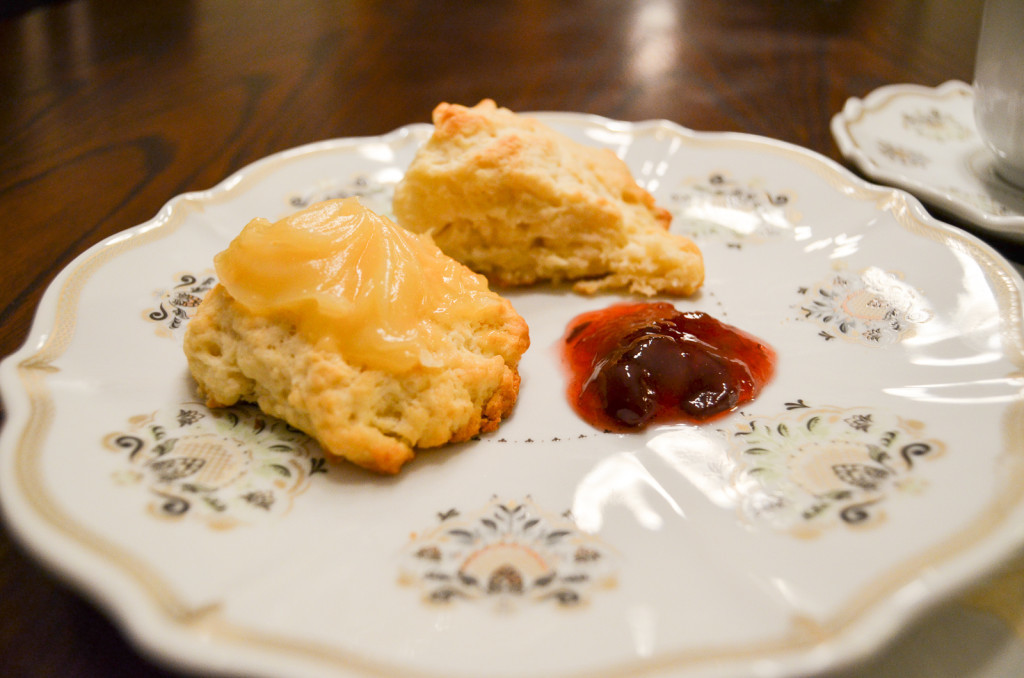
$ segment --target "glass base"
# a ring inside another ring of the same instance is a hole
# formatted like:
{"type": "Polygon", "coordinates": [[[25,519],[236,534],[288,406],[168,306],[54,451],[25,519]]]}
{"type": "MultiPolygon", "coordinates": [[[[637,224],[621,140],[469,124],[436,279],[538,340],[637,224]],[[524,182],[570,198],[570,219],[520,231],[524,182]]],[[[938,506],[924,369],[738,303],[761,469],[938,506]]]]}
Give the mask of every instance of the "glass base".
{"type": "Polygon", "coordinates": [[[1024,168],[1015,167],[1002,162],[997,159],[994,165],[994,169],[996,174],[999,178],[1017,188],[1024,190],[1024,168]]]}

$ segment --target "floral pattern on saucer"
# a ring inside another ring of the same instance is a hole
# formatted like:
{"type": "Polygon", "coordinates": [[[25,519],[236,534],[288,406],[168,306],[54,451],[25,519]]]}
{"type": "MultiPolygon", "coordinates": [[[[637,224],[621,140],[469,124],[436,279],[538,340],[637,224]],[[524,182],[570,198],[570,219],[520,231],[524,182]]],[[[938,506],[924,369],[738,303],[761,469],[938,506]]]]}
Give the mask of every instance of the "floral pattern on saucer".
{"type": "Polygon", "coordinates": [[[793,195],[790,191],[766,189],[759,181],[741,182],[724,172],[714,172],[705,178],[689,180],[669,196],[669,209],[687,236],[698,238],[718,238],[737,248],[743,243],[756,243],[791,233],[801,217],[793,206],[793,195]]]}
{"type": "Polygon", "coordinates": [[[931,158],[916,150],[900,144],[886,140],[879,140],[877,146],[878,150],[882,155],[895,163],[910,167],[925,167],[931,162],[931,158]]]}
{"type": "Polygon", "coordinates": [[[870,178],[907,190],[923,201],[972,224],[1013,240],[1024,242],[1024,193],[995,175],[992,158],[976,129],[973,114],[973,88],[964,82],[950,81],[935,88],[912,85],[890,85],[879,88],[863,99],[850,98],[831,121],[831,130],[842,154],[870,178]]]}
{"type": "Polygon", "coordinates": [[[913,335],[917,325],[928,321],[932,315],[921,295],[903,281],[901,275],[870,267],[857,274],[838,273],[828,280],[797,288],[802,300],[796,307],[799,319],[815,323],[822,328],[818,335],[827,341],[840,337],[855,342],[870,345],[889,345],[913,335]]]}
{"type": "Polygon", "coordinates": [[[303,433],[274,418],[267,417],[254,407],[240,407],[212,410],[188,402],[173,412],[160,411],[131,418],[126,429],[109,434],[104,440],[105,448],[123,456],[123,467],[112,475],[117,485],[144,488],[149,498],[146,509],[152,515],[169,519],[180,519],[186,516],[203,521],[211,528],[226,529],[272,516],[282,516],[290,510],[294,498],[306,490],[313,475],[327,472],[326,462],[315,442],[303,433]]]}
{"type": "Polygon", "coordinates": [[[549,603],[562,607],[575,607],[586,603],[595,590],[616,586],[614,553],[595,537],[579,529],[568,512],[555,516],[541,509],[529,498],[522,502],[500,500],[495,497],[481,509],[465,515],[454,508],[437,514],[438,524],[413,538],[401,562],[400,582],[419,588],[425,600],[434,603],[451,603],[457,601],[493,601],[501,610],[510,610],[516,602],[549,603]]]}
{"type": "Polygon", "coordinates": [[[212,271],[205,271],[199,274],[187,273],[180,274],[177,280],[171,287],[158,290],[155,294],[158,307],[145,310],[144,316],[147,320],[156,323],[158,327],[157,333],[162,336],[171,337],[176,336],[195,312],[206,293],[214,287],[216,280],[212,271]]]}
{"type": "Polygon", "coordinates": [[[902,113],[903,128],[913,132],[922,137],[942,142],[947,141],[962,141],[970,138],[976,134],[969,126],[959,121],[954,115],[947,113],[936,107],[924,109],[916,109],[902,113]]]}
{"type": "Polygon", "coordinates": [[[845,408],[831,406],[813,407],[800,400],[786,404],[787,412],[774,417],[754,417],[739,425],[731,434],[731,453],[738,465],[733,484],[741,499],[743,513],[751,522],[790,532],[798,537],[815,537],[832,528],[876,526],[885,520],[885,505],[897,495],[915,495],[926,491],[929,482],[918,471],[921,462],[941,458],[946,446],[925,434],[923,424],[878,408],[861,407],[845,408]]]}

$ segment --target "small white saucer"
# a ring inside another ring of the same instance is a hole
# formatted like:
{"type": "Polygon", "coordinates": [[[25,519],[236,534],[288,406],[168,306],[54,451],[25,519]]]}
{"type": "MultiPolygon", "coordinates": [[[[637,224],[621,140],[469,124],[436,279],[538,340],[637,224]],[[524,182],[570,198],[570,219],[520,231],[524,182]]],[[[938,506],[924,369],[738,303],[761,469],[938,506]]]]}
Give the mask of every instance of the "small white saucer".
{"type": "Polygon", "coordinates": [[[995,174],[991,156],[978,134],[973,118],[973,90],[969,84],[953,80],[934,88],[915,85],[892,85],[879,88],[863,99],[850,98],[831,121],[831,129],[841,153],[872,179],[907,190],[925,202],[990,232],[1020,242],[1024,242],[1024,191],[1008,183],[995,174]]]}

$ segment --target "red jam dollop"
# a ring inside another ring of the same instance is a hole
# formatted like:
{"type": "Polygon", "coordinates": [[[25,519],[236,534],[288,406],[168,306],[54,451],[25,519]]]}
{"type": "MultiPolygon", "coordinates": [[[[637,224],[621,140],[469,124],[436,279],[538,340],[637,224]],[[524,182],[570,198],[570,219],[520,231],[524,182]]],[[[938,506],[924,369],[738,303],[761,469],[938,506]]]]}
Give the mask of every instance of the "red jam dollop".
{"type": "Polygon", "coordinates": [[[776,354],[770,346],[749,334],[701,312],[681,312],[667,302],[623,304],[579,315],[571,321],[564,337],[564,356],[570,371],[569,398],[577,413],[592,426],[612,431],[636,431],[652,423],[701,422],[721,415],[755,398],[774,373],[776,354]]]}

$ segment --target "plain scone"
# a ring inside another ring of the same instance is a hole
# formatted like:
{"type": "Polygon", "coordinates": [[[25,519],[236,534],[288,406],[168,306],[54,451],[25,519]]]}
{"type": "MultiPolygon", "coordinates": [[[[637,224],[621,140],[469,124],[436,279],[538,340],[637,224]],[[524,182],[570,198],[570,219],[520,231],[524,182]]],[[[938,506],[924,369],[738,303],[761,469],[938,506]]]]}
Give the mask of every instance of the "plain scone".
{"type": "MultiPolygon", "coordinates": [[[[386,355],[369,362],[325,341],[315,341],[301,331],[295,311],[255,312],[236,300],[222,283],[209,293],[188,325],[184,345],[190,369],[209,406],[229,406],[241,401],[256,403],[265,413],[280,418],[317,439],[328,454],[378,472],[395,474],[414,454],[414,450],[467,440],[478,434],[494,430],[513,408],[519,388],[518,360],[529,344],[527,325],[507,301],[486,289],[486,281],[424,242],[452,265],[442,262],[446,275],[466,275],[467,286],[479,279],[483,287],[472,287],[473,295],[481,295],[480,310],[459,312],[454,319],[437,312],[424,325],[433,338],[408,365],[394,366],[386,355]]],[[[375,328],[351,326],[340,330],[351,337],[375,328]]],[[[426,294],[418,284],[397,291],[401,294],[426,294]]],[[[393,252],[405,248],[388,243],[383,249],[393,252]]],[[[365,346],[366,342],[350,343],[350,347],[365,346]]],[[[384,290],[384,298],[395,290],[384,290]]]]}
{"type": "Polygon", "coordinates": [[[486,99],[472,108],[442,102],[433,111],[434,133],[419,150],[395,192],[393,207],[397,222],[411,231],[430,234],[443,251],[502,286],[530,285],[542,281],[572,281],[578,293],[623,289],[641,294],[691,295],[704,281],[702,253],[689,238],[669,232],[671,213],[657,206],[650,193],[638,185],[625,163],[613,151],[582,145],[529,117],[521,116],[486,99]]]}

